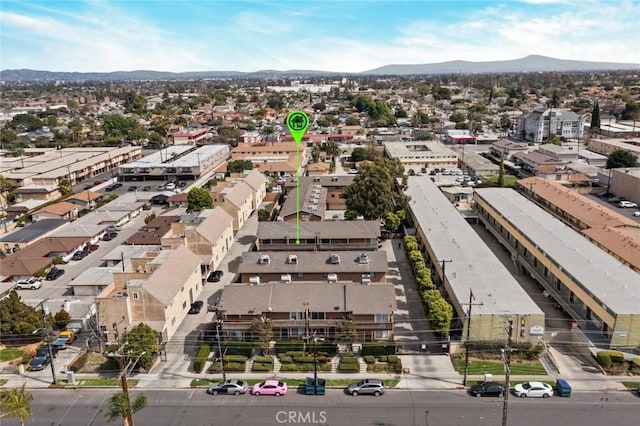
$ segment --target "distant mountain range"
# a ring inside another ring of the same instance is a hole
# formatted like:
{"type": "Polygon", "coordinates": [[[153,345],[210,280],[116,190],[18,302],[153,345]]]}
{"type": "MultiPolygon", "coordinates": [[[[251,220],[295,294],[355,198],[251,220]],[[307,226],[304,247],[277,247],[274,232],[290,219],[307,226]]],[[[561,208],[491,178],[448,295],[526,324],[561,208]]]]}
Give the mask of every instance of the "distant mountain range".
{"type": "Polygon", "coordinates": [[[253,72],[222,71],[182,72],[178,73],[147,70],[125,71],[118,71],[105,73],[93,72],[88,73],[43,71],[26,69],[0,71],[0,81],[5,82],[97,81],[181,80],[236,78],[267,78],[335,76],[343,75],[364,76],[393,76],[452,74],[486,74],[536,72],[573,72],[627,70],[640,70],[640,64],[583,61],[559,59],[537,55],[530,55],[523,58],[512,60],[479,62],[461,61],[462,60],[428,64],[393,64],[358,73],[345,73],[310,70],[290,70],[286,71],[264,70],[253,72]]]}

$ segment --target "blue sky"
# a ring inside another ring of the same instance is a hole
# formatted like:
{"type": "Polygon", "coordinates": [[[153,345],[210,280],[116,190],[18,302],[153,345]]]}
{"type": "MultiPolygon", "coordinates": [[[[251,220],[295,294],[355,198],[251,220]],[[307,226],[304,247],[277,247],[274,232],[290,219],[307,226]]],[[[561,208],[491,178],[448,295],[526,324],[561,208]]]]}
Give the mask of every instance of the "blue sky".
{"type": "Polygon", "coordinates": [[[250,1],[234,0],[3,0],[0,4],[0,69],[25,68],[56,71],[102,72],[141,69],[167,71],[235,70],[240,71],[307,69],[331,71],[358,72],[389,64],[432,63],[454,60],[483,61],[515,59],[534,53],[564,59],[640,63],[640,0],[506,0],[502,1],[460,0],[347,0],[333,1],[311,0],[250,1]]]}

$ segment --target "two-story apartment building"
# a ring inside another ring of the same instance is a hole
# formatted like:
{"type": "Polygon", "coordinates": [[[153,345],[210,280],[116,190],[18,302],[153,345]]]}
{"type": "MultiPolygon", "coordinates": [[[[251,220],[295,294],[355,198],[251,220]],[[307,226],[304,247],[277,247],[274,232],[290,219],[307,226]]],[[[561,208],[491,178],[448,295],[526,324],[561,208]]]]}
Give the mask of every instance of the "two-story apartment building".
{"type": "Polygon", "coordinates": [[[106,334],[108,341],[114,341],[128,329],[143,322],[161,333],[163,341],[171,338],[187,314],[191,305],[198,297],[202,290],[201,259],[183,245],[174,250],[163,250],[159,252],[148,252],[136,259],[131,259],[131,267],[124,272],[113,272],[113,283],[107,286],[96,298],[98,306],[98,314],[101,330],[106,334]]]}
{"type": "Polygon", "coordinates": [[[578,139],[583,137],[583,128],[584,126],[583,117],[569,110],[564,110],[553,108],[540,107],[528,114],[522,116],[518,123],[518,132],[522,134],[526,140],[534,141],[538,143],[549,138],[552,133],[567,139],[578,139]]]}
{"type": "Polygon", "coordinates": [[[233,186],[224,188],[221,192],[215,193],[215,197],[214,201],[233,218],[233,229],[235,233],[244,226],[244,224],[254,210],[254,192],[251,186],[243,181],[238,181],[233,186]]]}

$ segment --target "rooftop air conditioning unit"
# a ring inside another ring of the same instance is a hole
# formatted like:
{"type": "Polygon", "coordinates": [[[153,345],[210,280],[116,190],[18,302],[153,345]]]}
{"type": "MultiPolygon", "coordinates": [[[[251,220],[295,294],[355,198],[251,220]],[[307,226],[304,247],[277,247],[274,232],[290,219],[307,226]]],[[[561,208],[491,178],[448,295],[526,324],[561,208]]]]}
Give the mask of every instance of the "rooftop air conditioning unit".
{"type": "Polygon", "coordinates": [[[338,280],[337,274],[333,273],[329,273],[327,276],[327,278],[328,282],[332,283],[336,283],[338,280]]]}
{"type": "Polygon", "coordinates": [[[339,264],[340,262],[340,256],[336,254],[332,254],[329,259],[330,264],[339,264]]]}
{"type": "Polygon", "coordinates": [[[297,255],[288,255],[287,262],[289,264],[298,264],[298,260],[297,255]]]}
{"type": "Polygon", "coordinates": [[[369,259],[367,254],[365,253],[360,253],[357,259],[357,262],[361,264],[365,264],[369,263],[369,259]]]}
{"type": "Polygon", "coordinates": [[[258,276],[251,276],[249,279],[249,283],[252,285],[259,285],[260,283],[260,277],[258,276]]]}
{"type": "Polygon", "coordinates": [[[270,263],[270,259],[269,255],[260,255],[258,263],[261,264],[268,264],[270,263]]]}
{"type": "Polygon", "coordinates": [[[361,283],[364,285],[370,285],[371,283],[371,279],[369,278],[362,278],[361,283]]]}
{"type": "Polygon", "coordinates": [[[291,275],[289,274],[285,274],[281,275],[281,281],[284,283],[291,283],[292,281],[291,275]]]}

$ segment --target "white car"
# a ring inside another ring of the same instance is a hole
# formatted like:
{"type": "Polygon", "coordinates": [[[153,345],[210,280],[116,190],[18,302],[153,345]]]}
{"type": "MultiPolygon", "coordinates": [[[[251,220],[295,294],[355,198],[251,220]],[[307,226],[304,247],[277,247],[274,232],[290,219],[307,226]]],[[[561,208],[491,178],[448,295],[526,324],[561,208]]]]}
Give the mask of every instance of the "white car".
{"type": "Polygon", "coordinates": [[[636,203],[629,201],[623,200],[618,203],[618,206],[622,208],[638,208],[638,206],[636,203]]]}
{"type": "Polygon", "coordinates": [[[632,214],[634,217],[640,217],[640,211],[637,211],[632,214]]]}
{"type": "Polygon", "coordinates": [[[167,183],[165,187],[168,190],[174,190],[176,187],[175,183],[171,182],[169,183],[167,183]]]}
{"type": "Polygon", "coordinates": [[[538,397],[547,398],[553,395],[553,388],[549,384],[540,382],[526,382],[519,384],[515,385],[513,389],[515,395],[522,398],[527,397],[538,397]]]}
{"type": "Polygon", "coordinates": [[[41,288],[42,286],[41,282],[35,278],[31,277],[33,278],[23,279],[18,281],[16,285],[16,289],[26,289],[35,290],[41,288]]]}

